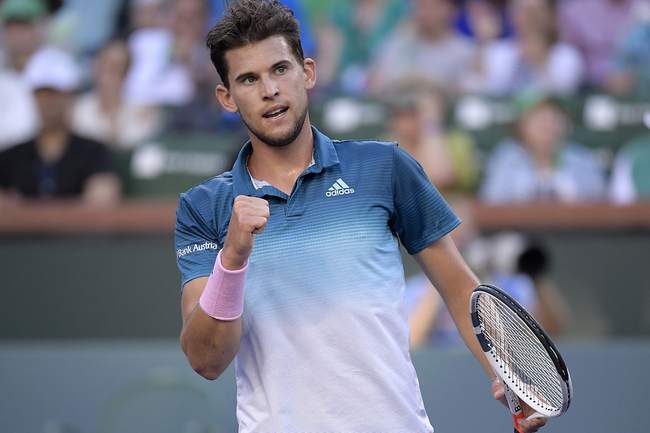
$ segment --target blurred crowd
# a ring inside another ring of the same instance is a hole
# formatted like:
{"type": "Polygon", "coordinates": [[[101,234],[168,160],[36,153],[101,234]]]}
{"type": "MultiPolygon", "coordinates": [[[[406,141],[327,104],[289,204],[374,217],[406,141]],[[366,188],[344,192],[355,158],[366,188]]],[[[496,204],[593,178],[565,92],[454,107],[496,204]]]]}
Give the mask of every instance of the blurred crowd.
{"type": "MultiPolygon", "coordinates": [[[[345,123],[350,117],[345,104],[327,104],[333,100],[375,101],[383,108],[380,139],[395,141],[418,160],[429,177],[465,222],[452,234],[463,256],[484,281],[495,282],[515,294],[551,334],[561,333],[570,314],[562,295],[549,276],[549,258],[543,245],[517,234],[498,234],[490,238],[482,237],[473,223],[470,200],[498,204],[541,202],[630,204],[650,197],[650,131],[626,142],[613,144],[617,154],[608,160],[592,146],[571,139],[572,121],[567,105],[571,99],[591,92],[650,104],[650,0],[284,0],[300,20],[304,53],[318,64],[318,83],[310,95],[313,107],[330,107],[325,116],[345,123]],[[507,135],[490,144],[488,155],[481,154],[471,133],[450,119],[449,113],[459,100],[470,95],[506,100],[512,116],[507,135]]],[[[239,117],[222,110],[213,92],[219,81],[204,44],[205,35],[223,13],[223,0],[0,0],[0,204],[31,198],[72,198],[96,205],[114,205],[125,195],[125,175],[116,169],[115,154],[134,152],[170,132],[186,136],[189,143],[195,134],[210,134],[217,143],[220,134],[246,134],[239,117]]],[[[412,347],[458,341],[453,325],[434,287],[421,274],[410,279],[407,288],[412,312],[412,347]]],[[[148,146],[143,159],[150,160],[157,153],[148,146]]],[[[207,161],[199,154],[188,165],[207,161]]],[[[650,129],[650,111],[644,116],[650,129]]]]}
{"type": "MultiPolygon", "coordinates": [[[[386,109],[384,139],[395,140],[417,158],[441,192],[469,194],[491,204],[553,200],[572,203],[606,201],[625,205],[650,196],[650,136],[615,145],[618,154],[608,162],[590,146],[570,140],[571,122],[564,101],[585,92],[599,92],[631,100],[650,101],[650,0],[286,0],[301,22],[304,52],[318,62],[318,86],[312,93],[312,102],[318,106],[335,97],[379,100],[386,109]],[[449,121],[449,109],[466,94],[510,100],[514,119],[508,137],[492,144],[489,155],[479,156],[471,134],[449,121]]],[[[94,203],[115,203],[123,193],[122,181],[111,163],[114,152],[131,151],[165,133],[245,133],[238,117],[222,110],[213,93],[219,81],[204,45],[204,35],[224,11],[222,0],[0,0],[0,193],[4,198],[80,196],[94,203]]]]}

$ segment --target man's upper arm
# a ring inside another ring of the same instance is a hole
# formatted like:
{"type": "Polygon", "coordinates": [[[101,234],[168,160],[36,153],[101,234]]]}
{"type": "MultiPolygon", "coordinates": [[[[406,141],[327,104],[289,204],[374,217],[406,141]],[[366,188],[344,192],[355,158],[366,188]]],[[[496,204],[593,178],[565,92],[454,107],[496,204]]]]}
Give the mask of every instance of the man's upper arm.
{"type": "Polygon", "coordinates": [[[176,213],[175,242],[177,264],[182,274],[182,287],[186,286],[189,282],[200,277],[206,277],[210,275],[220,247],[215,221],[208,221],[201,210],[186,194],[182,194],[179,200],[179,206],[176,213]]]}
{"type": "Polygon", "coordinates": [[[481,283],[473,272],[465,262],[451,239],[450,235],[447,234],[419,252],[414,255],[416,261],[438,290],[446,303],[453,302],[456,296],[467,290],[471,291],[481,283]]]}
{"type": "Polygon", "coordinates": [[[402,244],[411,255],[420,251],[455,228],[461,221],[454,213],[424,172],[419,163],[410,155],[402,149],[394,146],[392,182],[394,208],[391,217],[391,223],[394,229],[398,234],[402,244]]]}

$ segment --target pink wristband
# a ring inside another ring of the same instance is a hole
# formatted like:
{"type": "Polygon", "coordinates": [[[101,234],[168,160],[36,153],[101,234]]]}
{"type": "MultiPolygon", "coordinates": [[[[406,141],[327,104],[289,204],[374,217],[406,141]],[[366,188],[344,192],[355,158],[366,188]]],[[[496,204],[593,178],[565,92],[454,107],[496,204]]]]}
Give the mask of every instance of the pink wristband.
{"type": "Polygon", "coordinates": [[[243,314],[244,288],[246,274],[248,267],[248,261],[243,269],[233,271],[224,268],[221,261],[221,250],[218,254],[212,273],[200,298],[199,304],[203,311],[208,315],[219,320],[231,321],[235,320],[243,314]]]}

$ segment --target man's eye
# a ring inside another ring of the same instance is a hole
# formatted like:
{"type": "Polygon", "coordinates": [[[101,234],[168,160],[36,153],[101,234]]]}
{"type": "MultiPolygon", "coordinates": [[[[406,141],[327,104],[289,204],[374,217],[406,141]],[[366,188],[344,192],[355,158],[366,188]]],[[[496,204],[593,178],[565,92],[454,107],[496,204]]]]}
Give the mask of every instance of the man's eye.
{"type": "Polygon", "coordinates": [[[277,68],[277,71],[282,74],[286,72],[286,67],[282,66],[281,66],[277,68]]]}
{"type": "Polygon", "coordinates": [[[249,77],[245,78],[244,82],[250,84],[254,83],[254,77],[249,77]]]}

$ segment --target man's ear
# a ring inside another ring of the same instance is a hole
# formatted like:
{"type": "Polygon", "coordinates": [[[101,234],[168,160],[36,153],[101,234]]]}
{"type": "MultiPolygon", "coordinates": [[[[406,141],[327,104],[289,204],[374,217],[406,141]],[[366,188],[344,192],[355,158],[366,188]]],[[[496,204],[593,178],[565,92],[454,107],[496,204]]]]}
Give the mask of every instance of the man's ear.
{"type": "Polygon", "coordinates": [[[216,96],[219,101],[224,109],[229,112],[234,114],[238,112],[238,108],[232,96],[226,87],[222,85],[218,85],[215,90],[216,96]]]}
{"type": "Polygon", "coordinates": [[[315,86],[317,77],[316,70],[316,65],[314,60],[310,58],[306,58],[304,61],[304,65],[303,69],[305,76],[305,86],[306,90],[311,90],[315,86]]]}

